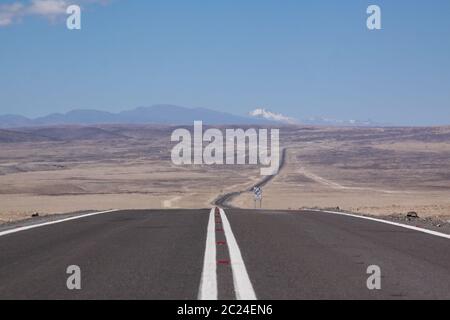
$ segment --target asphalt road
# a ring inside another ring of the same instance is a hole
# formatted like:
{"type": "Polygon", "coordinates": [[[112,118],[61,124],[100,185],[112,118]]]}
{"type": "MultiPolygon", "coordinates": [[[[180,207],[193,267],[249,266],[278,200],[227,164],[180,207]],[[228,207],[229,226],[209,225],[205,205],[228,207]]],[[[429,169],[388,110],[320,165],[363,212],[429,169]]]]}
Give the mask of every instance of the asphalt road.
{"type": "MultiPolygon", "coordinates": [[[[252,192],[255,187],[261,188],[271,182],[272,179],[278,175],[276,174],[274,175],[270,175],[263,178],[258,182],[249,188],[245,190],[238,191],[225,194],[219,196],[214,202],[215,205],[225,208],[230,209],[234,208],[230,203],[233,199],[242,194],[246,192],[252,192]]],[[[279,172],[286,166],[287,149],[283,147],[281,154],[279,167],[278,172],[279,172]]]]}
{"type": "Polygon", "coordinates": [[[119,211],[91,216],[0,236],[0,299],[236,299],[450,299],[450,239],[378,222],[327,213],[227,209],[223,212],[206,210],[165,210],[119,211]],[[75,264],[81,268],[81,290],[68,290],[66,268],[75,264]],[[368,290],[366,283],[368,278],[367,269],[371,265],[379,266],[381,271],[381,290],[368,290]]]}

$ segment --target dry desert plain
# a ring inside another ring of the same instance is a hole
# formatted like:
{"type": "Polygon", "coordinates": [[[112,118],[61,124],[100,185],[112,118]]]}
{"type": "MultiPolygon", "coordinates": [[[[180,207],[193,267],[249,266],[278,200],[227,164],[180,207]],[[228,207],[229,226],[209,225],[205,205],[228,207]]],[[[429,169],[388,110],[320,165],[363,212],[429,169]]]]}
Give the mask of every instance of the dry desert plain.
{"type": "MultiPolygon", "coordinates": [[[[170,142],[170,136],[175,127],[151,125],[99,125],[95,126],[70,126],[27,128],[0,130],[0,223],[29,218],[35,211],[42,215],[91,210],[157,208],[208,208],[218,195],[230,192],[246,190],[261,179],[258,166],[235,165],[209,166],[205,165],[177,166],[171,163],[170,152],[175,143],[170,142]]],[[[291,126],[280,128],[280,144],[287,150],[286,163],[282,170],[264,189],[264,207],[278,209],[321,208],[335,208],[368,214],[387,215],[416,211],[422,216],[450,217],[450,127],[396,128],[341,128],[291,126]]],[[[249,208],[254,206],[252,195],[247,192],[231,200],[234,206],[249,208]]]]}

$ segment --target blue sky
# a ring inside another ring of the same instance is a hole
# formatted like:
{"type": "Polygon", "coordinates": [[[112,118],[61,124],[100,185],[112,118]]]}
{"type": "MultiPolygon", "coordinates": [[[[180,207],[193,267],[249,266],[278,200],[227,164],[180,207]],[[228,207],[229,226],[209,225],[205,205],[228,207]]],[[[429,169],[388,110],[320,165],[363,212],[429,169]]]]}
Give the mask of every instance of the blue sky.
{"type": "MultiPolygon", "coordinates": [[[[195,0],[113,0],[109,1],[77,0],[82,6],[82,31],[70,31],[65,28],[65,15],[40,13],[14,16],[0,27],[0,114],[13,113],[32,117],[79,108],[90,108],[115,112],[136,107],[164,103],[193,107],[203,107],[239,114],[243,114],[257,107],[263,107],[298,118],[324,116],[341,119],[356,119],[410,125],[450,124],[450,0],[373,1],[353,0],[346,1],[324,0],[256,0],[199,1],[195,0]],[[382,31],[369,31],[366,27],[366,7],[375,3],[382,8],[382,31]]],[[[0,19],[5,13],[5,6],[20,3],[24,6],[32,6],[31,1],[67,1],[63,0],[0,0],[0,19]]]]}

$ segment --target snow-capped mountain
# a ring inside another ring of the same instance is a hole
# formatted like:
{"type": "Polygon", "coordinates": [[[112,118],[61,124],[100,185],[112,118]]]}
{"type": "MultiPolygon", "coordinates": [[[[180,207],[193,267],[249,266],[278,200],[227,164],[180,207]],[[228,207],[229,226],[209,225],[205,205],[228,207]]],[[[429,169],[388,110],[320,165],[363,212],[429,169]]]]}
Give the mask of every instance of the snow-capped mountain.
{"type": "Polygon", "coordinates": [[[267,110],[263,108],[258,108],[250,112],[249,111],[249,116],[260,119],[264,119],[270,121],[279,122],[287,124],[294,124],[299,122],[296,119],[286,116],[282,114],[273,112],[269,110],[267,110]]]}
{"type": "Polygon", "coordinates": [[[351,127],[356,126],[366,127],[381,125],[371,120],[367,120],[363,121],[359,120],[345,120],[337,119],[322,117],[310,117],[312,118],[302,119],[301,124],[312,125],[335,126],[347,126],[351,127]]]}

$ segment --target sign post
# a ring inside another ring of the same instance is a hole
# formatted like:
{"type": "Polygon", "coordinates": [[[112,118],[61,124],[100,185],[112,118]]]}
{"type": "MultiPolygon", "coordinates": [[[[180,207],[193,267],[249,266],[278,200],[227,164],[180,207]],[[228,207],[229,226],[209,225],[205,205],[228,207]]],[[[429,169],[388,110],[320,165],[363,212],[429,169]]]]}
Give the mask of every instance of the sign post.
{"type": "Polygon", "coordinates": [[[261,187],[254,187],[253,190],[254,195],[254,199],[255,209],[257,208],[257,204],[259,201],[259,208],[262,208],[262,191],[261,187]]]}

